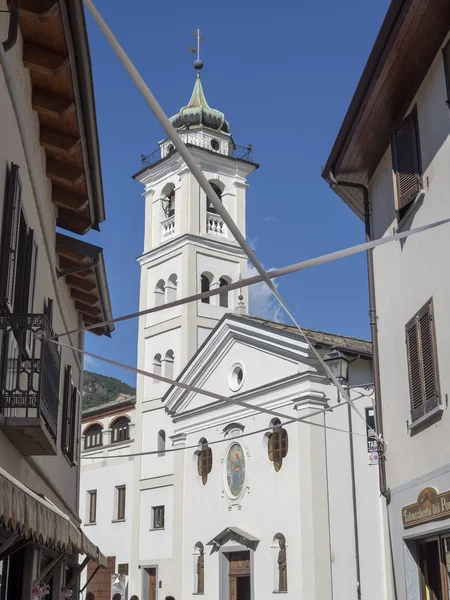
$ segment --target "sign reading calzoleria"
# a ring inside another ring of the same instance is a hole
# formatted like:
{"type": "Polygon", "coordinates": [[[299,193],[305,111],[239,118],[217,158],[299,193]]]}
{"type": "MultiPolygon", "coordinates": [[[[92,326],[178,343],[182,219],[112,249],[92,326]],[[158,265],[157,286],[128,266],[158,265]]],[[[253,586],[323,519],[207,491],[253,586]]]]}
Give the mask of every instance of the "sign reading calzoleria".
{"type": "Polygon", "coordinates": [[[419,494],[417,502],[402,509],[403,524],[404,528],[412,527],[429,521],[446,517],[450,517],[450,491],[439,494],[434,488],[426,488],[419,494]]]}

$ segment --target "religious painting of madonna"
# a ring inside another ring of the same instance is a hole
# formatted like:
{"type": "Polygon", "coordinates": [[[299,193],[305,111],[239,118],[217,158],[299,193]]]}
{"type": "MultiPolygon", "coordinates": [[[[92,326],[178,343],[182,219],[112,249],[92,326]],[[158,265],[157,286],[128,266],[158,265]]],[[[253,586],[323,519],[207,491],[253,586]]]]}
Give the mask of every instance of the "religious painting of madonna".
{"type": "Polygon", "coordinates": [[[241,493],[245,479],[245,468],[246,468],[244,451],[240,445],[235,443],[229,449],[226,462],[227,474],[227,481],[230,492],[232,496],[237,497],[241,493]]]}

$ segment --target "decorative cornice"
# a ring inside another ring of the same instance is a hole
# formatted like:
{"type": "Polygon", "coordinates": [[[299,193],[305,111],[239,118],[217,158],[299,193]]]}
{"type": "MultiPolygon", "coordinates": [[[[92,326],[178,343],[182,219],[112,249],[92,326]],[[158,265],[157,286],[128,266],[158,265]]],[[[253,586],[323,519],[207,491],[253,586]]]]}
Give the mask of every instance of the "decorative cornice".
{"type": "Polygon", "coordinates": [[[200,248],[219,251],[226,254],[240,258],[244,258],[246,253],[238,246],[225,242],[207,238],[187,233],[161,244],[137,258],[138,263],[142,266],[161,257],[166,258],[169,252],[174,252],[182,248],[188,244],[194,244],[200,248]]]}

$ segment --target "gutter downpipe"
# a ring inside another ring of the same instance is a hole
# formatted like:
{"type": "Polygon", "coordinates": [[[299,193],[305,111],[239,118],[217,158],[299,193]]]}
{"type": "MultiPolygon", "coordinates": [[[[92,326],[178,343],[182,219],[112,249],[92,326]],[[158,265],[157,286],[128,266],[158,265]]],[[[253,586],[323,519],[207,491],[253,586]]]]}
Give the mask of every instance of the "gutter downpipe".
{"type": "MultiPolygon", "coordinates": [[[[375,292],[374,275],[373,249],[366,251],[367,261],[369,297],[369,314],[373,354],[372,358],[375,400],[375,409],[376,429],[377,433],[383,437],[383,427],[382,408],[379,355],[378,333],[375,292]]],[[[331,187],[347,187],[361,190],[363,194],[365,232],[366,242],[372,241],[371,220],[371,207],[368,187],[363,184],[335,180],[334,173],[330,173],[327,181],[331,187]]],[[[379,453],[379,483],[380,493],[385,497],[387,506],[391,500],[391,495],[390,490],[386,485],[385,454],[383,447],[379,453]]]]}

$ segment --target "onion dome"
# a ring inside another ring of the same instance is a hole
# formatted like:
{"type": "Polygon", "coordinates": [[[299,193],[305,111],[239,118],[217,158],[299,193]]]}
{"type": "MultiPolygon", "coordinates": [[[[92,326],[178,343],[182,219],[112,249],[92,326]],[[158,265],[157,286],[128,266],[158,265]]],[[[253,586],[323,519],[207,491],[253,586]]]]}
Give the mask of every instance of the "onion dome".
{"type": "Polygon", "coordinates": [[[207,127],[207,128],[228,133],[230,128],[223,113],[210,107],[207,102],[204,94],[199,72],[203,65],[202,61],[198,60],[193,63],[198,72],[191,98],[188,105],[181,108],[177,114],[170,118],[171,123],[175,128],[188,127],[207,127]]]}

